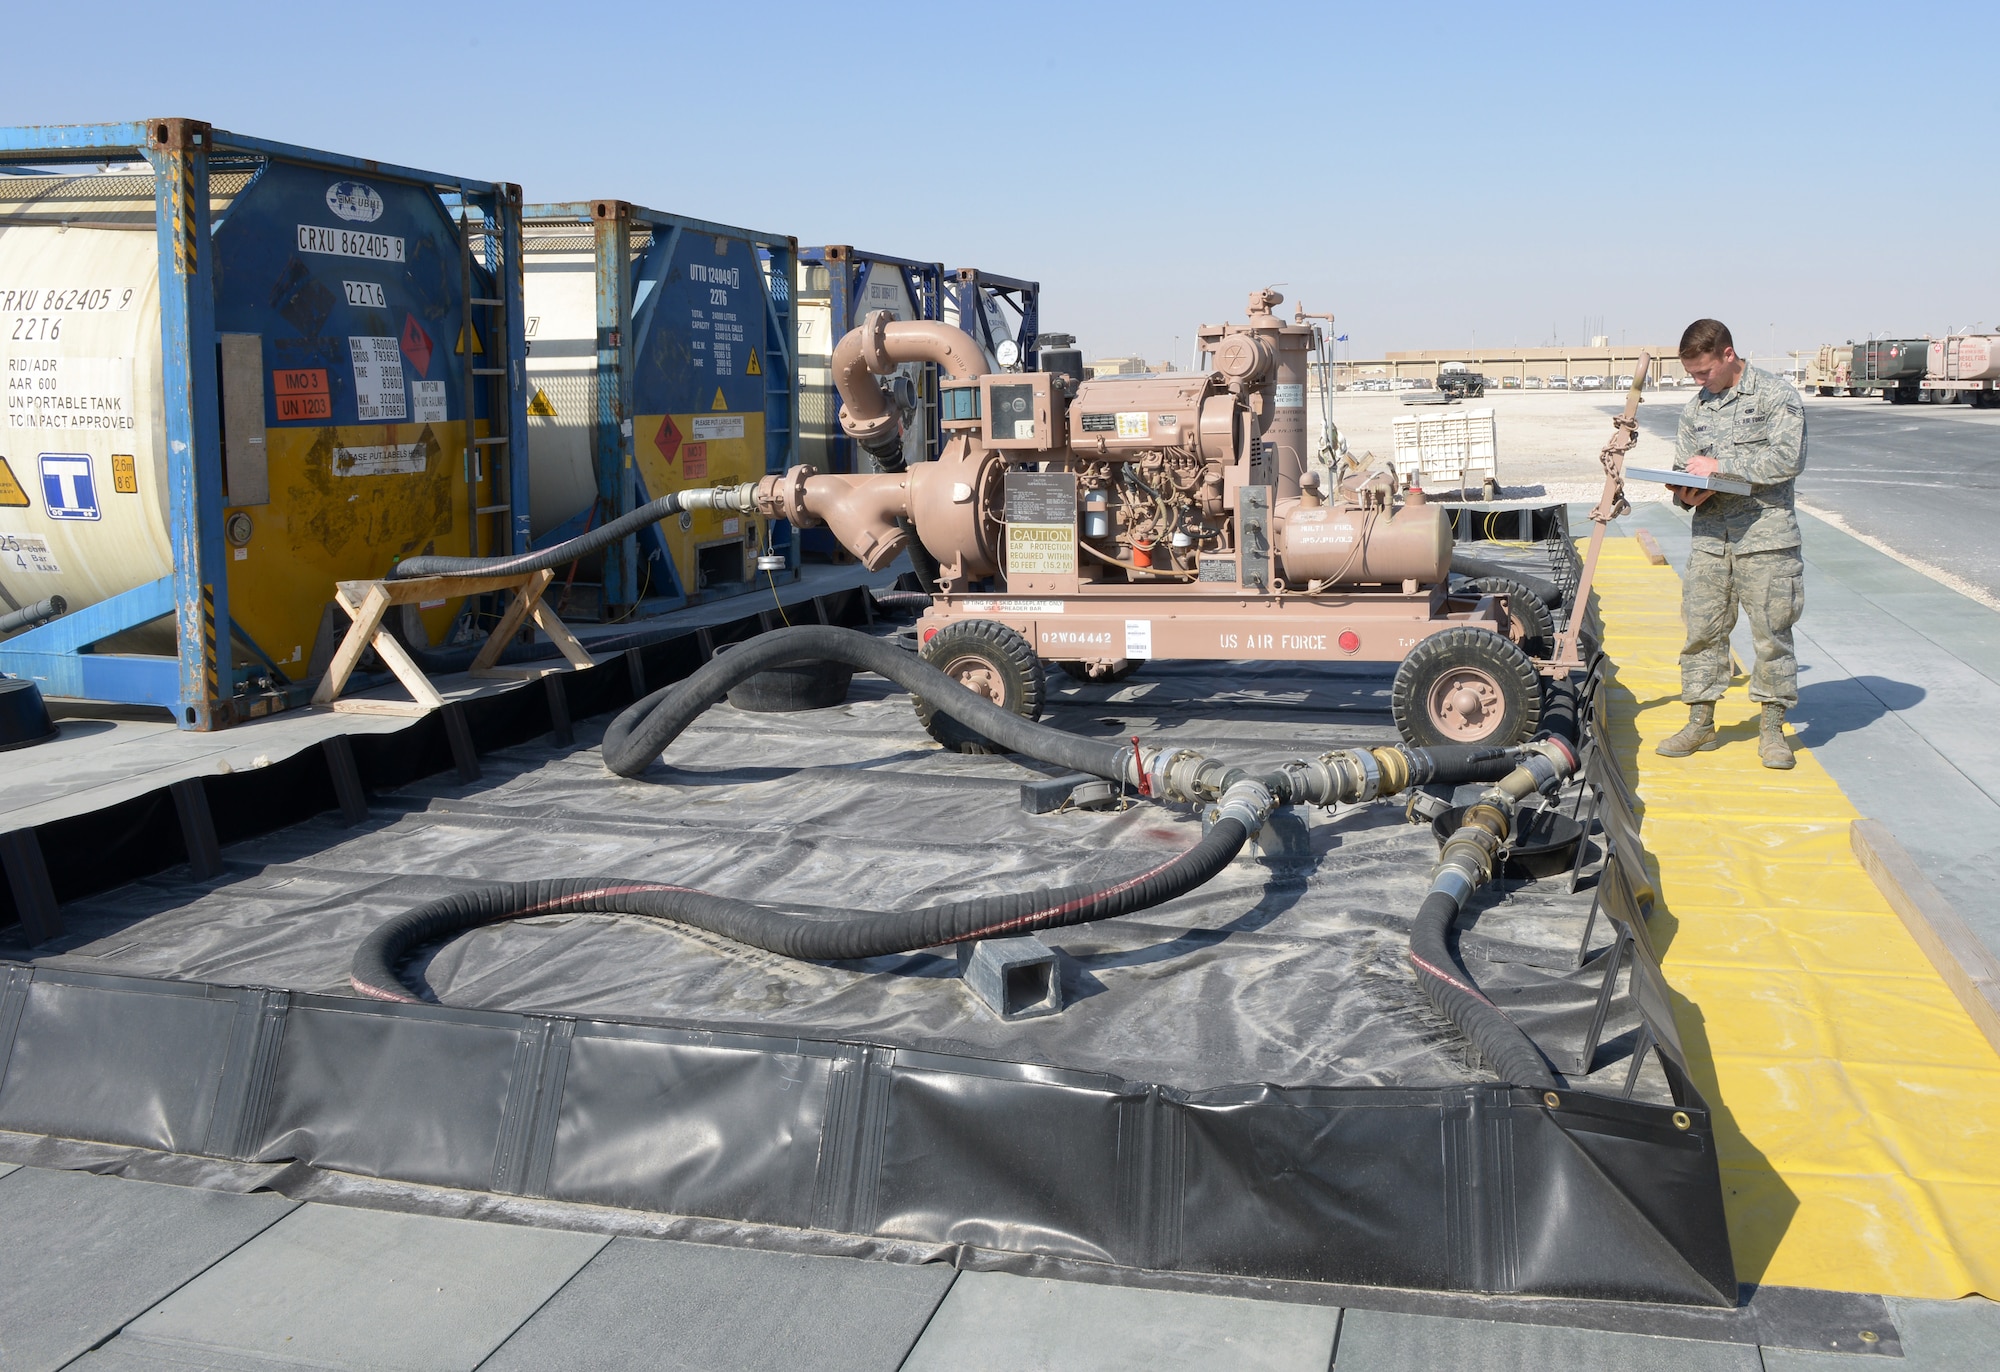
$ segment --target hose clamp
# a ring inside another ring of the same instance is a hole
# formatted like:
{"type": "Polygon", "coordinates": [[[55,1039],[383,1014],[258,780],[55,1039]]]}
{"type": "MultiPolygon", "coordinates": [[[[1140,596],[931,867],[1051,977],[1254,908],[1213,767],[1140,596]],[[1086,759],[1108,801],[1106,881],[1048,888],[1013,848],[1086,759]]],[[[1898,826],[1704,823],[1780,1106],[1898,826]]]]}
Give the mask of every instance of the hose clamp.
{"type": "Polygon", "coordinates": [[[1234,783],[1225,791],[1216,808],[1216,819],[1234,818],[1240,821],[1247,832],[1253,834],[1259,831],[1276,807],[1276,799],[1272,792],[1260,782],[1246,779],[1234,783]]]}
{"type": "Polygon", "coordinates": [[[1361,773],[1361,785],[1357,803],[1372,802],[1380,793],[1382,770],[1378,762],[1367,749],[1354,749],[1347,754],[1356,761],[1361,773]]]}
{"type": "Polygon", "coordinates": [[[1442,866],[1435,872],[1431,888],[1433,892],[1447,894],[1455,905],[1462,908],[1476,885],[1464,870],[1455,865],[1442,866]]]}
{"type": "Polygon", "coordinates": [[[1413,787],[1428,784],[1436,775],[1436,761],[1428,749],[1416,748],[1406,745],[1397,745],[1397,749],[1406,759],[1409,775],[1406,785],[1413,787]]]}

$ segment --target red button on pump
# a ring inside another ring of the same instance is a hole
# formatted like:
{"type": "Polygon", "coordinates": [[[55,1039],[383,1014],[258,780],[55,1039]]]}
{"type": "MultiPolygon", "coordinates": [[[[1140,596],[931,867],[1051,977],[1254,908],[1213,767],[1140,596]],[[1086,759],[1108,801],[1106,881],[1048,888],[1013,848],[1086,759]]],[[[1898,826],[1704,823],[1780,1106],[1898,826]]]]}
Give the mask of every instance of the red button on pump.
{"type": "Polygon", "coordinates": [[[1361,642],[1359,637],[1352,629],[1340,632],[1337,641],[1342,651],[1352,654],[1358,651],[1361,642]]]}
{"type": "Polygon", "coordinates": [[[922,641],[927,644],[936,633],[937,628],[926,628],[922,634],[922,641]]]}

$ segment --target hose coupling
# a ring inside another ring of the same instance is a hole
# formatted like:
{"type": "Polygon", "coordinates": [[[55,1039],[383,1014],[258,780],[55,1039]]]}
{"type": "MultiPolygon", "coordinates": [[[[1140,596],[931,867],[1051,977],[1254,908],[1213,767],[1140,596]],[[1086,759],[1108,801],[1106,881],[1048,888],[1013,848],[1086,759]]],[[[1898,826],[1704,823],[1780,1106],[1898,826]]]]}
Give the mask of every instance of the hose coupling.
{"type": "Polygon", "coordinates": [[[1405,786],[1417,786],[1427,784],[1434,780],[1437,770],[1436,760],[1428,749],[1400,745],[1384,750],[1397,753],[1402,762],[1406,775],[1405,786]]]}
{"type": "Polygon", "coordinates": [[[1152,796],[1155,800],[1192,803],[1211,797],[1214,793],[1214,786],[1202,787],[1200,773],[1210,761],[1203,753],[1187,748],[1163,749],[1154,753],[1148,764],[1146,780],[1152,796]]]}
{"type": "Polygon", "coordinates": [[[1254,834],[1260,830],[1276,808],[1277,800],[1272,791],[1262,783],[1251,779],[1242,779],[1233,783],[1224,791],[1216,808],[1215,818],[1234,818],[1242,823],[1247,832],[1254,834]]]}
{"type": "Polygon", "coordinates": [[[1520,770],[1528,773],[1535,791],[1549,796],[1559,791],[1564,781],[1574,774],[1576,767],[1576,756],[1562,740],[1551,737],[1530,742],[1522,751],[1520,770]]]}
{"type": "Polygon", "coordinates": [[[1355,775],[1350,790],[1350,798],[1356,803],[1364,803],[1374,800],[1382,791],[1382,768],[1373,753],[1368,750],[1355,749],[1348,752],[1346,758],[1351,761],[1355,775]]]}
{"type": "Polygon", "coordinates": [[[755,512],[758,483],[745,483],[740,485],[686,489],[676,494],[681,510],[707,509],[744,513],[755,512]]]}
{"type": "Polygon", "coordinates": [[[1460,827],[1445,843],[1432,873],[1432,889],[1449,895],[1461,907],[1472,891],[1490,880],[1501,844],[1501,836],[1483,824],[1468,822],[1460,827]]]}

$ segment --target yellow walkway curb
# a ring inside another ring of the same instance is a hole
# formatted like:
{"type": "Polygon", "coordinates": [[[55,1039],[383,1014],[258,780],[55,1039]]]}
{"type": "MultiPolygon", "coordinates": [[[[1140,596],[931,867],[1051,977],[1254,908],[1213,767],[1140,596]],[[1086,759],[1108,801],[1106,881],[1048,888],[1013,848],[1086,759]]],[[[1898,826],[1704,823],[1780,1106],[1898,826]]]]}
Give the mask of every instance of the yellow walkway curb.
{"type": "Polygon", "coordinates": [[[1807,749],[1791,772],[1765,770],[1756,755],[1757,713],[1739,679],[1717,710],[1723,747],[1685,759],[1660,758],[1652,747],[1687,720],[1679,698],[1680,580],[1670,567],[1651,565],[1632,539],[1607,539],[1595,583],[1609,658],[1610,745],[1636,788],[1659,894],[1651,929],[1676,1000],[1677,1021],[1698,1087],[1714,1108],[1728,1221],[1740,1281],[1919,1297],[2000,1296],[2000,1060],[1858,862],[1849,844],[1855,807],[1807,749]]]}

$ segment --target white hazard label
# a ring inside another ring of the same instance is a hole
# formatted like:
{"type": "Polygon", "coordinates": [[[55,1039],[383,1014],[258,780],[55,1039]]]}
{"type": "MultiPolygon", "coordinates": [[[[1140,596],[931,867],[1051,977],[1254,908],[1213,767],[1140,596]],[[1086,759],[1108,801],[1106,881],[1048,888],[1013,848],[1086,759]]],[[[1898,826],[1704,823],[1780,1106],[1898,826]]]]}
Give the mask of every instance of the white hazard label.
{"type": "Polygon", "coordinates": [[[418,380],[411,383],[413,409],[412,422],[423,424],[441,424],[447,421],[445,382],[441,380],[418,380]]]}
{"type": "Polygon", "coordinates": [[[355,387],[358,422],[366,424],[405,420],[407,413],[400,347],[397,338],[380,336],[350,336],[349,341],[355,387]]]}
{"type": "Polygon", "coordinates": [[[1275,408],[1305,408],[1305,385],[1280,383],[1275,388],[1275,408]]]}
{"type": "Polygon", "coordinates": [[[333,456],[333,473],[337,476],[359,476],[424,472],[426,465],[426,447],[421,443],[334,448],[333,456]]]}

